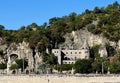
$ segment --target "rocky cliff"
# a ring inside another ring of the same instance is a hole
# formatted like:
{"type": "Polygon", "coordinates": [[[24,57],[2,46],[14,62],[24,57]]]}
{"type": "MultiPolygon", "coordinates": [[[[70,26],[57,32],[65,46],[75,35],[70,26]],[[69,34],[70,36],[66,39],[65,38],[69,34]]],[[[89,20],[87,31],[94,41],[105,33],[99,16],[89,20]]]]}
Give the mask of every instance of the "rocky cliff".
{"type": "Polygon", "coordinates": [[[114,48],[116,49],[114,50],[120,49],[120,41],[116,42],[115,41],[111,41],[103,36],[101,35],[97,35],[93,34],[90,32],[85,28],[75,31],[70,32],[72,33],[68,33],[63,37],[65,38],[65,42],[64,43],[59,45],[59,48],[66,49],[72,49],[76,50],[77,49],[81,49],[81,48],[83,45],[85,41],[86,43],[90,48],[96,45],[100,45],[99,52],[102,58],[103,55],[106,55],[107,56],[106,46],[105,45],[109,43],[111,47],[112,46],[114,48]]]}

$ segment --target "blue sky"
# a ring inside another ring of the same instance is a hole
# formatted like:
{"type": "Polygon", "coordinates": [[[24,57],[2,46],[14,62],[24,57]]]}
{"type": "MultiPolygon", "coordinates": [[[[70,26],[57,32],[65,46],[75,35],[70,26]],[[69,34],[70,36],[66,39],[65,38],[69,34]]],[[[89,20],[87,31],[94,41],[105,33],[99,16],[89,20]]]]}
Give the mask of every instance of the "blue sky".
{"type": "MultiPolygon", "coordinates": [[[[48,22],[50,18],[55,17],[61,17],[67,15],[68,15],[72,12],[77,12],[75,13],[79,14],[85,11],[85,9],[91,9],[89,10],[95,9],[93,8],[97,6],[100,7],[105,7],[109,4],[111,4],[116,1],[114,0],[0,0],[0,25],[6,26],[5,27],[5,29],[9,29],[16,30],[20,28],[22,25],[26,26],[30,24],[35,22],[36,23],[39,25],[41,25],[45,22],[48,22]]],[[[120,0],[115,0],[118,1],[120,4],[120,0]]]]}

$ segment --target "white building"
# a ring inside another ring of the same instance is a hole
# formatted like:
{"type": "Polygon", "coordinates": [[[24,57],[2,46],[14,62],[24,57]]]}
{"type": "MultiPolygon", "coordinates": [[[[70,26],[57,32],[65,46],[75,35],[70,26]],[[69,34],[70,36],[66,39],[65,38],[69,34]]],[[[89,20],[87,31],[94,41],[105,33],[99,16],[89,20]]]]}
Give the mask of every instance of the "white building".
{"type": "Polygon", "coordinates": [[[71,49],[73,50],[68,50],[64,49],[66,50],[58,49],[53,49],[52,52],[57,58],[58,59],[58,63],[61,64],[71,64],[76,63],[74,62],[78,59],[88,59],[90,56],[89,47],[87,43],[88,42],[84,42],[83,46],[81,47],[79,47],[81,48],[77,50],[71,49]]]}

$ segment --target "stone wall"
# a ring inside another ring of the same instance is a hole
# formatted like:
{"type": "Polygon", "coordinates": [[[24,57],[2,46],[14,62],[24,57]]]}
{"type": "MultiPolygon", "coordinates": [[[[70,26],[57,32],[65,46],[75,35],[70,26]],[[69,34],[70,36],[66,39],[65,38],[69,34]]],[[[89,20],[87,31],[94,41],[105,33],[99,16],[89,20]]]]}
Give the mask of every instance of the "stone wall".
{"type": "Polygon", "coordinates": [[[106,76],[100,77],[82,77],[68,76],[61,76],[63,77],[59,76],[0,76],[0,83],[120,83],[120,77],[119,76],[117,77],[118,76],[112,77],[114,76],[108,77],[104,77],[106,76]]]}

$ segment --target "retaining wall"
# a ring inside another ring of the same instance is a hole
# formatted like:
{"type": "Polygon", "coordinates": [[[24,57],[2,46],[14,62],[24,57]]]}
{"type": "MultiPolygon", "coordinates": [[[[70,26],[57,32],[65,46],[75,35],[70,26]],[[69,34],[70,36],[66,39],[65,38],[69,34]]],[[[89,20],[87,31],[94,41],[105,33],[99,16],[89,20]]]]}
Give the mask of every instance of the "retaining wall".
{"type": "Polygon", "coordinates": [[[34,75],[26,75],[24,76],[0,76],[0,83],[120,83],[120,76],[109,76],[111,77],[105,76],[91,77],[82,77],[68,76],[40,76],[36,75],[38,76],[34,75]]]}

